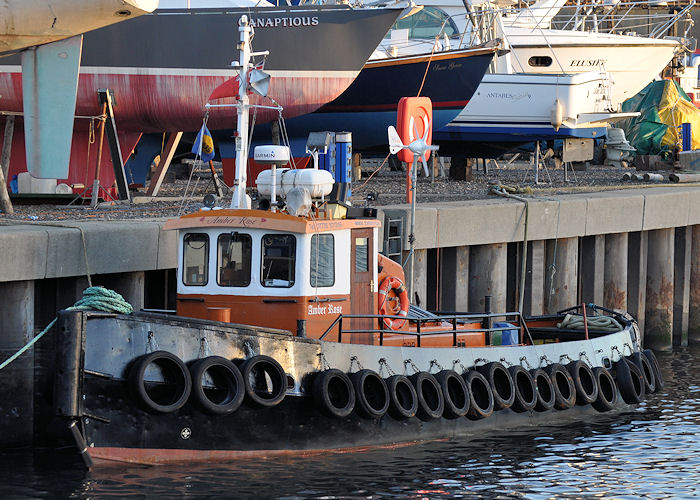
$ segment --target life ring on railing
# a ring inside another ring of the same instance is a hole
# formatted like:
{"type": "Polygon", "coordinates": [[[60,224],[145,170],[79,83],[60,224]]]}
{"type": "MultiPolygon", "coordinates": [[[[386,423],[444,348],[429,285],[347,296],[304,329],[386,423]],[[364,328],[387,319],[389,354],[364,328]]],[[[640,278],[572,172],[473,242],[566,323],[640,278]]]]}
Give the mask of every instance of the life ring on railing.
{"type": "MultiPolygon", "coordinates": [[[[381,283],[379,287],[380,302],[379,305],[379,313],[382,315],[388,315],[407,316],[409,308],[409,297],[405,286],[399,278],[392,276],[387,276],[381,283]],[[394,311],[389,311],[389,305],[388,294],[391,289],[400,301],[398,314],[394,311]]],[[[405,323],[405,319],[384,318],[383,321],[387,328],[394,330],[399,330],[405,323]]]]}

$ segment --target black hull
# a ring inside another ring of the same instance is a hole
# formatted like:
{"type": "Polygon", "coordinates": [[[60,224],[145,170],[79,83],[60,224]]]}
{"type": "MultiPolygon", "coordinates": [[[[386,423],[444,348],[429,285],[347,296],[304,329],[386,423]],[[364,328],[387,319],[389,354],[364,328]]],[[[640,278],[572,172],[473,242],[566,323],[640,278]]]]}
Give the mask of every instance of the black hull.
{"type": "Polygon", "coordinates": [[[246,404],[229,416],[211,416],[188,404],[175,413],[166,415],[151,414],[139,408],[137,403],[129,394],[124,381],[107,381],[91,377],[84,383],[86,391],[84,429],[89,454],[94,461],[123,461],[136,463],[159,464],[193,461],[214,461],[288,454],[301,454],[396,446],[441,439],[483,437],[486,433],[505,432],[565,423],[593,417],[598,414],[591,406],[577,406],[568,410],[518,413],[508,409],[495,412],[484,420],[471,420],[466,417],[423,421],[416,417],[405,420],[396,420],[387,415],[379,419],[364,419],[354,414],[344,419],[326,417],[317,409],[310,397],[288,396],[274,408],[255,408],[246,404]]]}
{"type": "MultiPolygon", "coordinates": [[[[427,421],[421,413],[406,419],[396,419],[391,412],[377,418],[364,418],[357,406],[340,417],[325,416],[312,393],[319,373],[333,366],[346,373],[366,369],[375,370],[382,378],[394,373],[411,374],[451,368],[461,373],[480,363],[502,360],[506,364],[526,363],[528,368],[549,364],[561,359],[584,359],[592,366],[611,365],[627,347],[631,352],[638,349],[634,323],[621,319],[624,329],[616,333],[592,335],[588,341],[572,331],[558,342],[535,345],[499,345],[479,348],[449,347],[432,348],[342,344],[294,336],[286,331],[144,313],[128,316],[100,313],[63,312],[59,321],[58,348],[54,382],[54,404],[57,414],[70,425],[77,444],[94,461],[153,463],[226,460],[248,457],[354,450],[373,447],[392,447],[422,441],[480,436],[487,432],[505,432],[596,417],[597,411],[589,405],[560,410],[515,412],[510,409],[495,411],[482,419],[436,417],[427,421]],[[179,396],[181,403],[163,412],[153,406],[149,409],[137,391],[147,379],[164,387],[157,373],[139,372],[140,361],[164,354],[190,365],[215,354],[236,363],[243,374],[245,364],[254,357],[271,357],[279,363],[287,394],[277,405],[253,406],[248,392],[242,406],[223,416],[201,410],[192,395],[179,396]]],[[[549,338],[546,327],[539,333],[531,331],[535,339],[549,338]]],[[[614,408],[625,407],[620,401],[614,408]]]]}

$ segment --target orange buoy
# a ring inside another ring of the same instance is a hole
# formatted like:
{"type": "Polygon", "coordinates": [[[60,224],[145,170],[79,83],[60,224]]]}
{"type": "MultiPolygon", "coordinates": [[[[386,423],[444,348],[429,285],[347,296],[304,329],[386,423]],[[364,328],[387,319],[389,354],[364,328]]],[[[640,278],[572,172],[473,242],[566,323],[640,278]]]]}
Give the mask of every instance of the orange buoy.
{"type": "MultiPolygon", "coordinates": [[[[428,135],[426,139],[426,144],[432,144],[432,102],[430,98],[426,97],[404,97],[399,100],[397,123],[396,127],[403,144],[407,145],[417,139],[424,137],[426,129],[428,131],[428,135]]],[[[409,149],[403,149],[397,153],[399,161],[410,163],[414,160],[414,155],[409,149]]],[[[426,151],[424,159],[428,161],[430,155],[430,151],[426,151]]]]}
{"type": "MultiPolygon", "coordinates": [[[[380,315],[407,316],[409,308],[409,300],[408,293],[404,284],[399,278],[392,276],[388,276],[381,282],[378,293],[380,294],[379,311],[380,315]],[[399,299],[399,310],[390,310],[388,295],[391,290],[399,299]]],[[[386,327],[395,330],[399,330],[405,323],[406,319],[388,318],[384,318],[383,320],[386,327]]]]}

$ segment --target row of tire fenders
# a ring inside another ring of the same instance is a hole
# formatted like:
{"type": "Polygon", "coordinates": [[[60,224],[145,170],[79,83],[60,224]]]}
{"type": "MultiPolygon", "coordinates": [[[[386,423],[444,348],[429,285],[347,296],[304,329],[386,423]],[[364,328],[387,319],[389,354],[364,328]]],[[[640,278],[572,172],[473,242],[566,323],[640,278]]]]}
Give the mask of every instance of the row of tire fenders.
{"type": "MultiPolygon", "coordinates": [[[[415,417],[425,421],[441,418],[453,419],[465,416],[473,420],[486,418],[496,411],[509,408],[516,412],[563,410],[579,405],[591,405],[600,412],[609,411],[617,405],[620,397],[628,404],[637,404],[649,393],[658,392],[664,384],[655,355],[648,349],[619,359],[613,366],[612,373],[603,367],[591,367],[582,360],[571,361],[567,364],[553,363],[541,368],[527,369],[520,365],[505,366],[499,362],[490,362],[459,374],[453,370],[445,369],[433,374],[421,370],[409,376],[397,374],[384,378],[371,369],[362,369],[350,374],[333,367],[316,373],[310,383],[314,403],[324,415],[344,419],[354,412],[362,418],[377,419],[387,414],[398,421],[415,417]]],[[[137,358],[129,370],[128,382],[132,392],[146,410],[156,413],[173,413],[190,401],[201,410],[212,415],[226,415],[235,412],[244,401],[258,407],[274,407],[285,398],[288,387],[294,385],[278,362],[269,356],[257,355],[243,361],[238,365],[220,356],[211,356],[197,360],[188,367],[178,356],[166,351],[156,351],[137,358]],[[165,397],[156,396],[145,376],[147,368],[155,363],[175,389],[165,397]],[[216,391],[212,388],[211,380],[216,381],[216,391]],[[261,381],[266,390],[259,390],[261,381]]]]}

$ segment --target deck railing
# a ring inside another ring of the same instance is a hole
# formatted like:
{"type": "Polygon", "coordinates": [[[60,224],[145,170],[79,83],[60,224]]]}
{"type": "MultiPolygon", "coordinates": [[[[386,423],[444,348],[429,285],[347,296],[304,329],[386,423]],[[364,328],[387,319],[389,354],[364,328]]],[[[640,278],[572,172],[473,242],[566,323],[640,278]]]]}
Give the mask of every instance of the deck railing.
{"type": "Polygon", "coordinates": [[[351,314],[347,315],[340,314],[320,337],[319,340],[325,340],[328,336],[337,331],[337,342],[342,342],[343,336],[351,334],[362,333],[379,334],[379,345],[384,345],[384,338],[386,334],[416,336],[416,347],[421,347],[421,338],[437,335],[452,334],[452,347],[458,347],[459,334],[485,332],[485,344],[488,346],[492,345],[492,335],[494,332],[518,329],[518,342],[522,343],[523,335],[527,335],[529,342],[534,343],[521,313],[517,312],[506,312],[504,313],[438,313],[437,315],[424,317],[368,314],[364,315],[351,314]],[[369,319],[382,327],[357,329],[344,329],[343,324],[352,319],[369,319]],[[415,326],[415,330],[396,330],[386,327],[384,319],[409,321],[415,326]],[[451,327],[435,331],[422,331],[426,324],[436,324],[450,323],[451,327]],[[502,319],[506,323],[510,317],[512,326],[493,326],[494,319],[502,319]],[[482,328],[465,328],[459,325],[471,324],[481,323],[482,328]]]}
{"type": "MultiPolygon", "coordinates": [[[[652,38],[660,38],[668,34],[672,27],[685,19],[689,19],[689,15],[696,2],[692,0],[681,8],[671,9],[657,2],[645,1],[621,2],[614,4],[584,4],[563,7],[551,22],[551,27],[555,29],[574,30],[622,34],[633,31],[636,35],[652,38]],[[665,13],[659,9],[667,8],[665,13]]],[[[682,31],[681,36],[686,37],[692,25],[691,21],[682,31]]]]}

